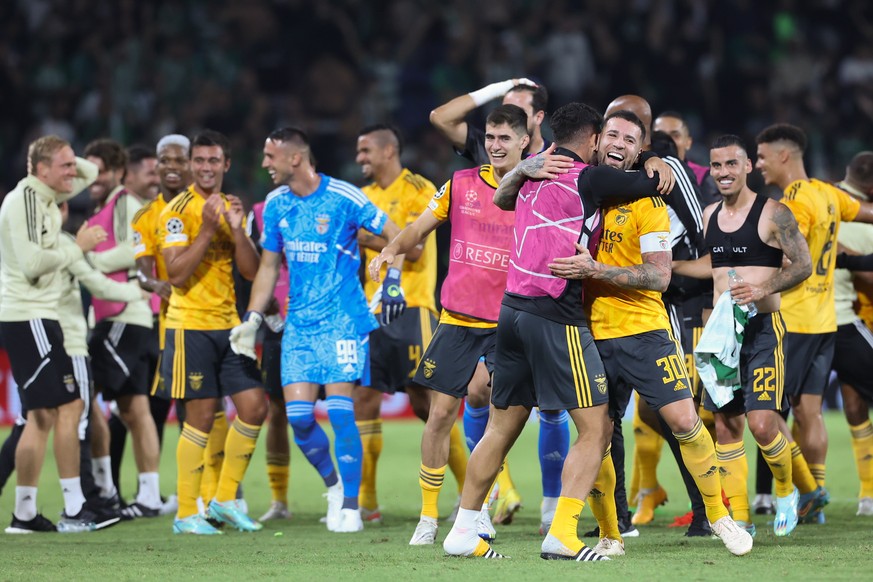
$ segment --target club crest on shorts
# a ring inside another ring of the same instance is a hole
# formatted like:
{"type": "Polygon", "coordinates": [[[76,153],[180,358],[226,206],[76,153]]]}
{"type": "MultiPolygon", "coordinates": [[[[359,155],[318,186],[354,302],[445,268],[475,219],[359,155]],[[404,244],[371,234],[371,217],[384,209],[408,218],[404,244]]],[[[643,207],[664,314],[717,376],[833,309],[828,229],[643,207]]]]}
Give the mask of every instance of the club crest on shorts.
{"type": "Polygon", "coordinates": [[[316,216],[316,232],[320,235],[325,235],[329,231],[331,219],[329,215],[325,214],[320,214],[316,216]]]}
{"type": "Polygon", "coordinates": [[[424,368],[423,370],[423,374],[426,379],[431,379],[435,372],[436,364],[433,360],[428,359],[423,361],[424,368]]]}
{"type": "Polygon", "coordinates": [[[71,374],[65,374],[63,378],[63,382],[67,391],[70,393],[74,393],[76,388],[76,384],[74,376],[71,374]]]}
{"type": "Polygon", "coordinates": [[[193,372],[188,374],[188,381],[191,388],[195,391],[200,390],[202,386],[204,375],[198,372],[193,372]]]}
{"type": "Polygon", "coordinates": [[[598,391],[604,396],[607,392],[607,386],[608,388],[607,380],[605,374],[599,374],[595,376],[595,381],[598,391]]]}

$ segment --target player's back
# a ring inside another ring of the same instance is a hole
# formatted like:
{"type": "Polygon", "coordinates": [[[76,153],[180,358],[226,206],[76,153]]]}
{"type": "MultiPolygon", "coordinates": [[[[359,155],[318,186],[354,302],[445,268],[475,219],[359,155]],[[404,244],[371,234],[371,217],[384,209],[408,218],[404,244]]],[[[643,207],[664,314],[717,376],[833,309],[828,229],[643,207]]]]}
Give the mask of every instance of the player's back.
{"type": "Polygon", "coordinates": [[[805,333],[826,333],[836,331],[836,322],[833,296],[833,279],[836,257],[836,241],[841,221],[854,219],[859,209],[859,203],[844,192],[833,186],[815,179],[795,181],[787,187],[782,201],[791,209],[798,223],[798,228],[807,240],[813,269],[811,276],[795,287],[782,293],[781,310],[788,332],[805,333]]]}

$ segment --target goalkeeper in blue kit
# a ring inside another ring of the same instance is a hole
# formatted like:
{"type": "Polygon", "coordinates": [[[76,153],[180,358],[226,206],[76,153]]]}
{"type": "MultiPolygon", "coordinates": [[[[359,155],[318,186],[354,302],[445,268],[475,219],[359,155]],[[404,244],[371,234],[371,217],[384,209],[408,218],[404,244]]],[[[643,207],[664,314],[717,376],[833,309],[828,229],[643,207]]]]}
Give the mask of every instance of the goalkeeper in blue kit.
{"type": "MultiPolygon", "coordinates": [[[[283,252],[288,266],[289,293],[281,357],[281,378],[288,420],[293,430],[295,443],[318,471],[328,489],[327,529],[336,532],[355,532],[364,529],[357,500],[361,477],[362,445],[354,417],[352,390],[356,382],[368,383],[368,334],[379,326],[370,311],[358,276],[360,257],[356,234],[361,227],[390,241],[400,230],[357,187],[317,172],[307,136],[299,129],[285,128],[273,132],[265,141],[263,166],[279,187],[268,195],[265,203],[261,263],[253,284],[249,306],[242,324],[231,330],[231,345],[235,352],[255,358],[255,338],[276,283],[283,252]],[[331,457],[328,437],[316,422],[313,410],[320,384],[325,386],[327,411],[334,433],[338,472],[331,457]]],[[[405,307],[400,278],[402,256],[392,264],[382,288],[382,318],[385,325],[400,316],[405,307]]]]}

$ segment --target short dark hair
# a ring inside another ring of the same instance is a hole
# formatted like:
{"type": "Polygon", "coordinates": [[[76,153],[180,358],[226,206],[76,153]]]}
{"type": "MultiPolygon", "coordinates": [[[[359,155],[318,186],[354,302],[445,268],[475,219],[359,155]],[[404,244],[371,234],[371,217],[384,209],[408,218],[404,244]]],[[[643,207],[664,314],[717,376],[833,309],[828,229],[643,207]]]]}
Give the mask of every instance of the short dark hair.
{"type": "Polygon", "coordinates": [[[397,152],[398,156],[402,153],[403,147],[403,139],[400,130],[395,126],[391,124],[381,123],[367,125],[359,131],[358,138],[379,131],[387,131],[393,134],[397,143],[397,152]]]}
{"type": "Polygon", "coordinates": [[[748,150],[744,141],[739,136],[732,134],[726,134],[718,137],[711,143],[710,149],[716,149],[734,146],[739,147],[748,157],[748,150]]]}
{"type": "Polygon", "coordinates": [[[528,117],[525,111],[521,108],[515,105],[507,104],[501,104],[489,113],[486,120],[486,124],[493,125],[499,125],[508,124],[518,135],[529,135],[527,125],[528,117]]]}
{"type": "Polygon", "coordinates": [[[128,159],[127,165],[128,167],[141,164],[145,159],[156,159],[157,156],[154,150],[141,144],[135,144],[128,147],[126,151],[128,159]]]}
{"type": "Polygon", "coordinates": [[[313,153],[308,136],[303,130],[292,126],[287,126],[275,130],[268,135],[268,140],[281,143],[291,143],[301,149],[307,149],[309,153],[309,160],[312,167],[316,166],[317,161],[313,153]]]}
{"type": "Polygon", "coordinates": [[[653,131],[651,135],[650,144],[650,149],[656,154],[661,157],[671,156],[677,158],[678,158],[678,149],[675,142],[670,135],[662,131],[653,131]]]}
{"type": "Polygon", "coordinates": [[[873,152],[867,151],[863,151],[855,155],[852,159],[847,169],[847,177],[854,182],[864,187],[869,187],[873,186],[873,152]]]}
{"type": "Polygon", "coordinates": [[[231,159],[231,148],[229,139],[223,134],[217,131],[206,129],[197,134],[192,138],[189,156],[193,154],[194,148],[198,146],[217,146],[221,148],[226,160],[231,159]]]}
{"type": "Polygon", "coordinates": [[[559,108],[551,115],[549,123],[553,133],[555,142],[559,144],[566,144],[575,142],[592,134],[598,134],[601,130],[603,119],[602,115],[594,108],[584,103],[573,102],[559,108]]]}
{"type": "Polygon", "coordinates": [[[673,118],[678,120],[687,127],[687,123],[685,119],[682,114],[674,110],[666,110],[657,115],[655,119],[666,117],[673,118]]]}
{"type": "Polygon", "coordinates": [[[122,145],[114,140],[106,138],[101,138],[88,143],[83,153],[84,157],[95,157],[101,160],[105,168],[109,170],[126,169],[127,161],[127,155],[122,145]]]}
{"type": "Polygon", "coordinates": [[[783,123],[769,126],[759,133],[756,139],[756,144],[767,144],[779,141],[787,141],[795,144],[802,153],[805,152],[807,145],[807,138],[805,132],[800,128],[794,125],[783,123]]]}
{"type": "Polygon", "coordinates": [[[638,116],[630,110],[619,110],[606,117],[603,122],[603,128],[612,118],[619,118],[631,122],[639,128],[641,132],[641,142],[645,142],[647,131],[645,126],[638,116]]]}
{"type": "Polygon", "coordinates": [[[529,92],[532,96],[532,108],[534,113],[541,111],[547,111],[548,103],[548,92],[544,85],[540,83],[535,86],[524,84],[516,85],[509,90],[508,93],[517,92],[529,92]]]}

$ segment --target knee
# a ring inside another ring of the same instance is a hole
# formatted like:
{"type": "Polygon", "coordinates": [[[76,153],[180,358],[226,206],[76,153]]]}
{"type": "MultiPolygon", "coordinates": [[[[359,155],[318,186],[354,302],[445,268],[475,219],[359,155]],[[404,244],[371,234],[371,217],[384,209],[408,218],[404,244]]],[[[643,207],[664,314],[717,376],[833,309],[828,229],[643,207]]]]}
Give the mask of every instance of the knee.
{"type": "Polygon", "coordinates": [[[777,424],[770,419],[758,417],[753,417],[748,419],[749,430],[759,444],[766,445],[773,442],[779,432],[777,424]]]}
{"type": "Polygon", "coordinates": [[[699,417],[692,411],[690,412],[681,414],[671,419],[671,431],[675,434],[687,433],[694,429],[697,424],[699,417]]]}
{"type": "Polygon", "coordinates": [[[287,410],[287,416],[288,422],[292,428],[296,437],[304,436],[310,432],[316,424],[314,412],[314,403],[304,402],[296,402],[288,404],[287,410]]]}

